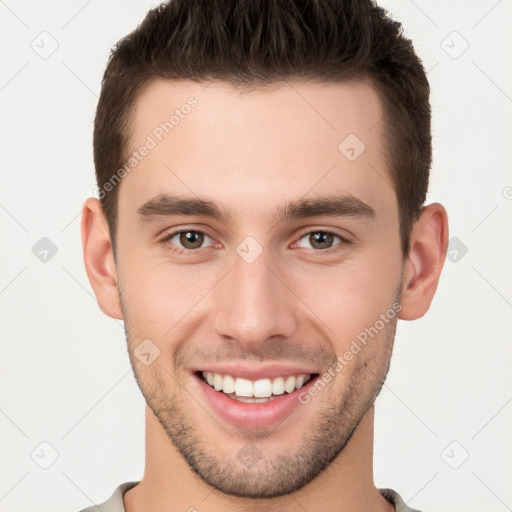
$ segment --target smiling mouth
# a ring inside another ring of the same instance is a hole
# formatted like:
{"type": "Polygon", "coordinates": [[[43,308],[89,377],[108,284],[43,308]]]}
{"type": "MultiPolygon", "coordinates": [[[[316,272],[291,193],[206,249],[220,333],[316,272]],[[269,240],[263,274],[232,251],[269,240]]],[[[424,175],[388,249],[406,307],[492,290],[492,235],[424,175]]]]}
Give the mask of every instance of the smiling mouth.
{"type": "Polygon", "coordinates": [[[208,385],[216,391],[224,394],[235,401],[247,403],[263,403],[272,401],[283,397],[301,389],[309,381],[316,378],[320,374],[301,374],[275,377],[271,379],[267,378],[255,380],[251,380],[230,375],[211,372],[198,371],[194,373],[208,385]]]}

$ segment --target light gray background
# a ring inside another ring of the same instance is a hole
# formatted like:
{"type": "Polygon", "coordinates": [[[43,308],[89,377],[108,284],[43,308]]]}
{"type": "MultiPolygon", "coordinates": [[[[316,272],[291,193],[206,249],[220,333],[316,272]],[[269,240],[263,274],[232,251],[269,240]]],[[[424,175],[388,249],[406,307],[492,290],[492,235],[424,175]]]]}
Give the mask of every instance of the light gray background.
{"type": "MultiPolygon", "coordinates": [[[[130,369],[122,324],[101,314],[84,271],[79,228],[81,207],[85,198],[93,194],[92,125],[101,78],[111,45],[134,28],[154,2],[81,0],[28,2],[0,1],[0,33],[3,61],[0,79],[1,133],[0,239],[1,243],[0,294],[2,341],[0,364],[0,511],[74,511],[106,499],[121,482],[140,479],[143,473],[144,403],[130,369]],[[58,252],[43,263],[31,250],[42,237],[50,238],[58,252]]],[[[400,322],[390,375],[376,407],[375,477],[378,487],[394,487],[410,505],[426,511],[512,511],[512,422],[511,349],[512,274],[511,270],[512,180],[510,155],[512,108],[512,0],[462,1],[388,0],[381,2],[405,27],[426,67],[432,88],[434,160],[429,201],[441,201],[449,211],[452,261],[447,260],[436,298],[427,316],[415,322],[400,322]]]]}

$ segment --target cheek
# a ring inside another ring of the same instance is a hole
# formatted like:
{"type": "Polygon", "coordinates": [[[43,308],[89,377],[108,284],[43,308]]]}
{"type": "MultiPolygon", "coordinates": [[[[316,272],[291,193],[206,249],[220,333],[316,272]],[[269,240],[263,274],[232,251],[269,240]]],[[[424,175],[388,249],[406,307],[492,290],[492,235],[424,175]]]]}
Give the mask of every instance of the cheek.
{"type": "Polygon", "coordinates": [[[318,318],[317,324],[338,354],[344,352],[351,343],[361,332],[375,325],[382,315],[387,313],[393,319],[396,313],[392,306],[395,303],[400,282],[400,267],[395,260],[369,263],[347,262],[337,267],[319,267],[315,272],[311,272],[303,277],[295,271],[294,290],[314,315],[308,314],[310,318],[318,318]]]}
{"type": "Polygon", "coordinates": [[[213,288],[221,275],[213,265],[181,265],[171,264],[166,258],[151,259],[142,254],[129,253],[125,251],[119,261],[118,268],[122,291],[122,297],[132,325],[141,333],[151,334],[157,339],[161,339],[179,323],[185,322],[188,317],[213,288]]]}

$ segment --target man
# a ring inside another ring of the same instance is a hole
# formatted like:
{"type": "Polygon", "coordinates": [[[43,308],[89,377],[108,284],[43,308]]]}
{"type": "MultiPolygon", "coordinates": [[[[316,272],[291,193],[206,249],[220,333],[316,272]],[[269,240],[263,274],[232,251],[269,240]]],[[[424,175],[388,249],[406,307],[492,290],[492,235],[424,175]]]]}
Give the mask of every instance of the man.
{"type": "Polygon", "coordinates": [[[431,156],[429,88],[423,67],[401,27],[370,1],[354,0],[207,0],[174,0],[149,12],[142,24],[116,46],[106,70],[95,121],[94,152],[100,200],[89,198],[83,206],[82,231],[85,267],[103,313],[124,321],[130,360],[138,384],[146,400],[146,465],[142,481],[122,483],[100,508],[103,512],[215,511],[411,511],[395,491],[374,487],[372,466],[374,403],[388,373],[397,321],[418,319],[427,312],[438,284],[448,241],[447,214],[440,204],[425,205],[431,156]]]}

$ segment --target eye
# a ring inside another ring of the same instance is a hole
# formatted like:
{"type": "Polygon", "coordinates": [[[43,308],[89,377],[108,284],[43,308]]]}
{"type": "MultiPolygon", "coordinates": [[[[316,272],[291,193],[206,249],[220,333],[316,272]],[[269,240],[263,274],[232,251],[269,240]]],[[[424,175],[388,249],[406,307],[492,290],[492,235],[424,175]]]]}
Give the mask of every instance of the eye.
{"type": "Polygon", "coordinates": [[[194,251],[198,249],[201,249],[206,239],[213,241],[212,238],[202,231],[194,230],[181,230],[168,234],[161,242],[166,245],[170,243],[178,248],[170,248],[177,253],[185,253],[189,251],[194,251]]]}
{"type": "Polygon", "coordinates": [[[339,245],[351,243],[347,239],[338,234],[326,231],[316,230],[304,234],[300,239],[298,243],[300,247],[305,247],[309,249],[325,252],[327,252],[339,245]],[[300,240],[305,240],[307,245],[301,245],[300,240]],[[341,242],[334,243],[335,239],[339,239],[341,242]]]}
{"type": "MultiPolygon", "coordinates": [[[[191,254],[207,247],[203,247],[204,243],[209,241],[211,246],[214,241],[209,235],[201,231],[190,229],[183,229],[167,234],[161,242],[161,243],[172,251],[178,254],[191,254]]],[[[340,235],[332,232],[321,230],[315,230],[303,234],[299,240],[293,245],[323,253],[329,253],[337,250],[337,246],[349,245],[351,241],[340,235]],[[338,243],[334,242],[338,239],[338,243]],[[302,240],[306,241],[301,243],[302,240]]]]}

